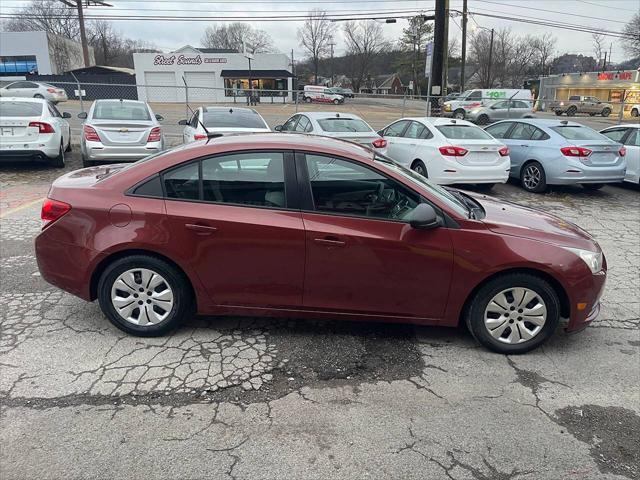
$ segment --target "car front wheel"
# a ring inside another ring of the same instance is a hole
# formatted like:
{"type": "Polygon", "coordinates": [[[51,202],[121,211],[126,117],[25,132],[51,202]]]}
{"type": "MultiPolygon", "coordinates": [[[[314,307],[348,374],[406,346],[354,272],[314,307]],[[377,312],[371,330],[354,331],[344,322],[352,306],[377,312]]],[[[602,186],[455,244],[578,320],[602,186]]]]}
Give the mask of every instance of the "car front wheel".
{"type": "Polygon", "coordinates": [[[556,330],[560,317],[560,303],[557,294],[551,285],[541,277],[525,273],[512,273],[494,278],[479,289],[472,299],[467,312],[466,323],[471,333],[482,345],[495,352],[507,354],[516,354],[528,352],[545,342],[556,330]]]}
{"type": "Polygon", "coordinates": [[[132,335],[149,337],[163,335],[176,328],[187,317],[192,313],[192,296],[188,283],[183,274],[167,262],[151,256],[141,255],[133,255],[119,259],[108,265],[100,277],[97,290],[100,307],[109,320],[118,328],[132,335]]]}
{"type": "Polygon", "coordinates": [[[601,113],[601,116],[604,117],[608,117],[611,113],[611,109],[609,108],[604,108],[601,113]]]}

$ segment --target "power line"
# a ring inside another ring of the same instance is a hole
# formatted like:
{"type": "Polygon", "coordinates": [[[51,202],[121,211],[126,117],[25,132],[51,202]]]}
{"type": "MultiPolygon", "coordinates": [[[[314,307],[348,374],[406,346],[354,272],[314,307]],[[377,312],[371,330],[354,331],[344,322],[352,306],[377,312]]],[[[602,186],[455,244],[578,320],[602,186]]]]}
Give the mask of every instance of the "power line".
{"type": "Polygon", "coordinates": [[[623,24],[628,23],[624,21],[610,19],[606,18],[583,15],[579,14],[546,9],[539,8],[528,6],[523,6],[506,3],[487,0],[475,0],[475,2],[500,5],[515,8],[525,9],[529,11],[537,11],[549,13],[555,13],[565,15],[570,15],[573,17],[578,17],[598,20],[623,24]]]}
{"type": "Polygon", "coordinates": [[[604,5],[584,0],[573,0],[576,1],[586,4],[596,6],[603,8],[613,8],[616,10],[621,10],[635,12],[639,12],[640,10],[640,9],[630,9],[624,8],[617,6],[613,7],[610,5],[604,5]]]}

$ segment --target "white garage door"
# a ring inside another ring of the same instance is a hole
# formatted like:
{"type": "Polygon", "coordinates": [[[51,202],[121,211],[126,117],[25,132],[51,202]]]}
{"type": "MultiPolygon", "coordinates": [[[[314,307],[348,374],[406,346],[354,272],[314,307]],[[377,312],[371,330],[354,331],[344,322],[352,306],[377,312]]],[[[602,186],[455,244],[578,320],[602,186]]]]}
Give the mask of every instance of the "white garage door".
{"type": "Polygon", "coordinates": [[[176,84],[176,77],[174,72],[145,72],[145,79],[147,99],[148,102],[176,102],[178,98],[176,84]]]}
{"type": "Polygon", "coordinates": [[[188,86],[188,98],[189,102],[215,101],[217,96],[217,91],[212,88],[215,86],[215,76],[214,72],[185,72],[184,75],[185,80],[188,86]]]}

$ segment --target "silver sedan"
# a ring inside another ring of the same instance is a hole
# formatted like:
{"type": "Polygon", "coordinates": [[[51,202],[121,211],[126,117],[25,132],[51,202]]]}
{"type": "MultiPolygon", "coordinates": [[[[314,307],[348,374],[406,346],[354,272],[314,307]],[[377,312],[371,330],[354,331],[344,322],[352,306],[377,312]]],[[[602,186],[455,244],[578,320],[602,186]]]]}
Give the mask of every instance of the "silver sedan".
{"type": "Polygon", "coordinates": [[[80,113],[78,117],[85,120],[82,126],[81,148],[84,167],[93,165],[98,162],[116,162],[120,161],[129,162],[138,160],[162,151],[165,147],[165,139],[159,121],[164,120],[162,116],[154,114],[150,107],[145,101],[122,100],[96,100],[87,112],[80,113]]]}
{"type": "Polygon", "coordinates": [[[499,120],[521,118],[533,118],[532,103],[521,100],[503,100],[484,105],[480,105],[467,111],[465,118],[479,125],[485,125],[499,120]]]}
{"type": "Polygon", "coordinates": [[[20,81],[13,82],[1,88],[0,89],[0,97],[35,98],[45,99],[55,104],[69,100],[64,89],[45,83],[22,80],[20,81]]]}

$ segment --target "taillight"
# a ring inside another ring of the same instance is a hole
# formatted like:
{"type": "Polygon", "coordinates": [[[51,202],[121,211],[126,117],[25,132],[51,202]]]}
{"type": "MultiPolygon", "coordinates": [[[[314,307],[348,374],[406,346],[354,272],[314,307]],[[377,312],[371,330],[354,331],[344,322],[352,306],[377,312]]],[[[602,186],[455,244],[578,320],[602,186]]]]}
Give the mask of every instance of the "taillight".
{"type": "Polygon", "coordinates": [[[570,147],[565,147],[561,148],[561,153],[566,156],[573,157],[588,157],[592,152],[591,150],[583,147],[578,147],[572,146],[570,147]]]}
{"type": "Polygon", "coordinates": [[[71,210],[71,205],[54,199],[46,198],[42,205],[41,214],[41,218],[43,222],[42,228],[44,229],[48,225],[57,220],[63,216],[71,210]]]}
{"type": "Polygon", "coordinates": [[[464,148],[456,146],[441,146],[443,147],[439,147],[439,150],[442,155],[447,156],[451,156],[460,157],[465,156],[468,152],[468,150],[464,148]]]}
{"type": "Polygon", "coordinates": [[[95,129],[92,127],[88,125],[84,125],[83,130],[85,140],[90,141],[97,141],[97,142],[101,141],[99,136],[95,129]]]}
{"type": "Polygon", "coordinates": [[[498,151],[499,155],[504,157],[509,155],[510,153],[509,148],[505,146],[501,148],[498,151]]]}
{"type": "Polygon", "coordinates": [[[618,152],[620,157],[624,157],[626,154],[626,149],[625,147],[621,147],[618,152]]]}
{"type": "Polygon", "coordinates": [[[52,93],[57,93],[58,91],[56,89],[52,88],[47,88],[47,92],[52,93]]]}
{"type": "Polygon", "coordinates": [[[387,146],[387,142],[386,140],[382,138],[378,138],[372,142],[372,145],[376,148],[384,148],[387,146]]]}
{"type": "Polygon", "coordinates": [[[45,133],[55,133],[54,129],[50,124],[43,122],[34,121],[29,123],[29,127],[37,127],[40,134],[45,133]]]}
{"type": "Polygon", "coordinates": [[[206,134],[202,134],[196,133],[193,138],[195,139],[193,140],[202,140],[207,139],[207,135],[206,134]]]}
{"type": "Polygon", "coordinates": [[[161,140],[161,128],[159,127],[154,127],[150,132],[148,137],[147,142],[157,142],[161,140]]]}

